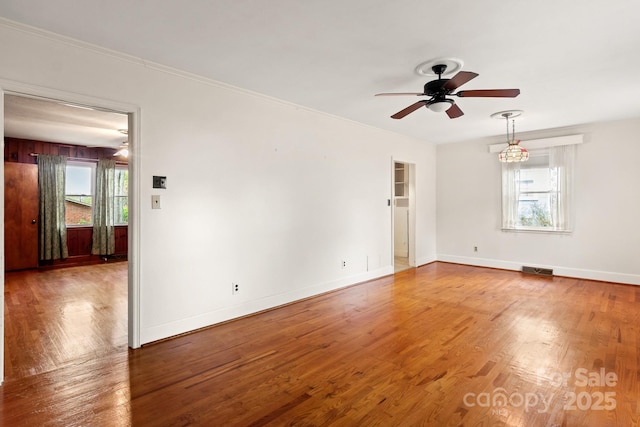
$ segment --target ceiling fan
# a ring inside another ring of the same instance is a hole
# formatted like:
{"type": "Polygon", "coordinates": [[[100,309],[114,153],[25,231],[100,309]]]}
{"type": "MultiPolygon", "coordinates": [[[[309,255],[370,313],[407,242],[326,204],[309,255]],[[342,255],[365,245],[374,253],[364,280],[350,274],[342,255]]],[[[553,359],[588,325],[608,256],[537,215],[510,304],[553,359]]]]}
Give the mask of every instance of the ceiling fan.
{"type": "Polygon", "coordinates": [[[421,100],[392,115],[391,118],[400,119],[411,113],[424,105],[429,109],[436,112],[441,112],[446,111],[447,115],[452,119],[462,116],[464,114],[461,109],[457,106],[454,100],[448,97],[454,96],[461,97],[500,97],[511,98],[520,95],[520,89],[502,89],[470,90],[453,92],[459,87],[478,76],[478,74],[473,72],[461,71],[450,79],[441,78],[447,67],[445,64],[437,64],[432,67],[433,72],[438,75],[438,79],[429,82],[425,84],[423,93],[379,93],[374,96],[429,96],[430,98],[426,100],[421,100]]]}

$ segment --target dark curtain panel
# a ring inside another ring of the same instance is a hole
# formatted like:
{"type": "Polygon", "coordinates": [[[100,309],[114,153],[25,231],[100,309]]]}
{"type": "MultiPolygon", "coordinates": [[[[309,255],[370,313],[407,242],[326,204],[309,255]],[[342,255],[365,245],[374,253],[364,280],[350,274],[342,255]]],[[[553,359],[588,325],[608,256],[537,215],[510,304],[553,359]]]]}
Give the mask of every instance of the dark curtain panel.
{"type": "Polygon", "coordinates": [[[39,226],[40,236],[40,247],[39,256],[40,260],[48,260],[63,259],[68,257],[66,224],[65,215],[65,186],[66,156],[38,155],[38,178],[40,222],[39,226]]]}
{"type": "Polygon", "coordinates": [[[115,244],[114,221],[115,223],[114,208],[115,170],[116,161],[109,159],[100,159],[97,164],[95,194],[93,210],[93,231],[92,254],[97,255],[109,255],[115,253],[115,244]]]}

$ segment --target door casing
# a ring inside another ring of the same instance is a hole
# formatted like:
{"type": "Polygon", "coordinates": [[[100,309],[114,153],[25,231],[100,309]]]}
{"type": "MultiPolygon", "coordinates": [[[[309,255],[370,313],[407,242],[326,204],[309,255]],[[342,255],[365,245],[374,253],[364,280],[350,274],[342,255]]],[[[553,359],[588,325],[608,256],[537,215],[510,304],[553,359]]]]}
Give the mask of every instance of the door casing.
{"type": "Polygon", "coordinates": [[[409,175],[408,196],[409,202],[407,228],[408,230],[408,264],[412,267],[416,267],[416,235],[415,231],[416,225],[416,182],[415,178],[416,174],[416,165],[399,159],[395,159],[391,157],[391,175],[392,201],[393,199],[392,207],[391,224],[392,234],[391,238],[392,264],[395,264],[394,258],[395,246],[395,172],[395,163],[403,163],[408,170],[409,175]]]}
{"type": "MultiPolygon", "coordinates": [[[[4,153],[4,98],[5,94],[49,99],[112,111],[128,115],[129,167],[129,199],[128,266],[128,344],[132,349],[140,347],[140,215],[140,174],[141,164],[140,124],[141,110],[137,105],[69,92],[7,80],[0,79],[0,143],[4,153]]],[[[4,291],[0,295],[0,330],[2,337],[0,341],[0,362],[3,366],[0,370],[0,385],[4,380],[4,291]]],[[[4,193],[5,189],[4,180],[4,161],[0,165],[0,221],[3,225],[0,229],[0,239],[4,243],[4,193]]],[[[0,280],[4,287],[4,273],[5,257],[4,244],[0,246],[0,280]]]]}

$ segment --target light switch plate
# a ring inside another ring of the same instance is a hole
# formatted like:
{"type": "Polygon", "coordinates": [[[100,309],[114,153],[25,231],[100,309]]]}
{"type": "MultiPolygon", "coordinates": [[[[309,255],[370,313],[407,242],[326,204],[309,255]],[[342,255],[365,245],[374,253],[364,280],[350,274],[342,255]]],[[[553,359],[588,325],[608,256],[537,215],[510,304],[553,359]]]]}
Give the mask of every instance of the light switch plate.
{"type": "Polygon", "coordinates": [[[166,176],[153,176],[153,183],[152,181],[153,188],[166,189],[166,176]]]}

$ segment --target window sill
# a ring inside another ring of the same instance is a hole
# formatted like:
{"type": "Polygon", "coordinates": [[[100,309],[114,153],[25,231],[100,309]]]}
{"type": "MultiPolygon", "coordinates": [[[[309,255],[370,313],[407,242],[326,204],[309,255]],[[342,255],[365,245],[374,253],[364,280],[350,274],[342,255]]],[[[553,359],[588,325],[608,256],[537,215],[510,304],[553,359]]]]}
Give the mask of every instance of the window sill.
{"type": "MultiPolygon", "coordinates": [[[[68,229],[77,228],[93,228],[93,224],[66,224],[66,228],[68,229]]],[[[129,223],[117,223],[119,224],[114,224],[113,227],[127,227],[129,223]]]]}
{"type": "Polygon", "coordinates": [[[572,230],[561,230],[557,229],[541,228],[528,227],[526,228],[502,228],[501,230],[504,232],[518,232],[531,233],[552,234],[557,234],[568,235],[572,234],[572,230]]]}

